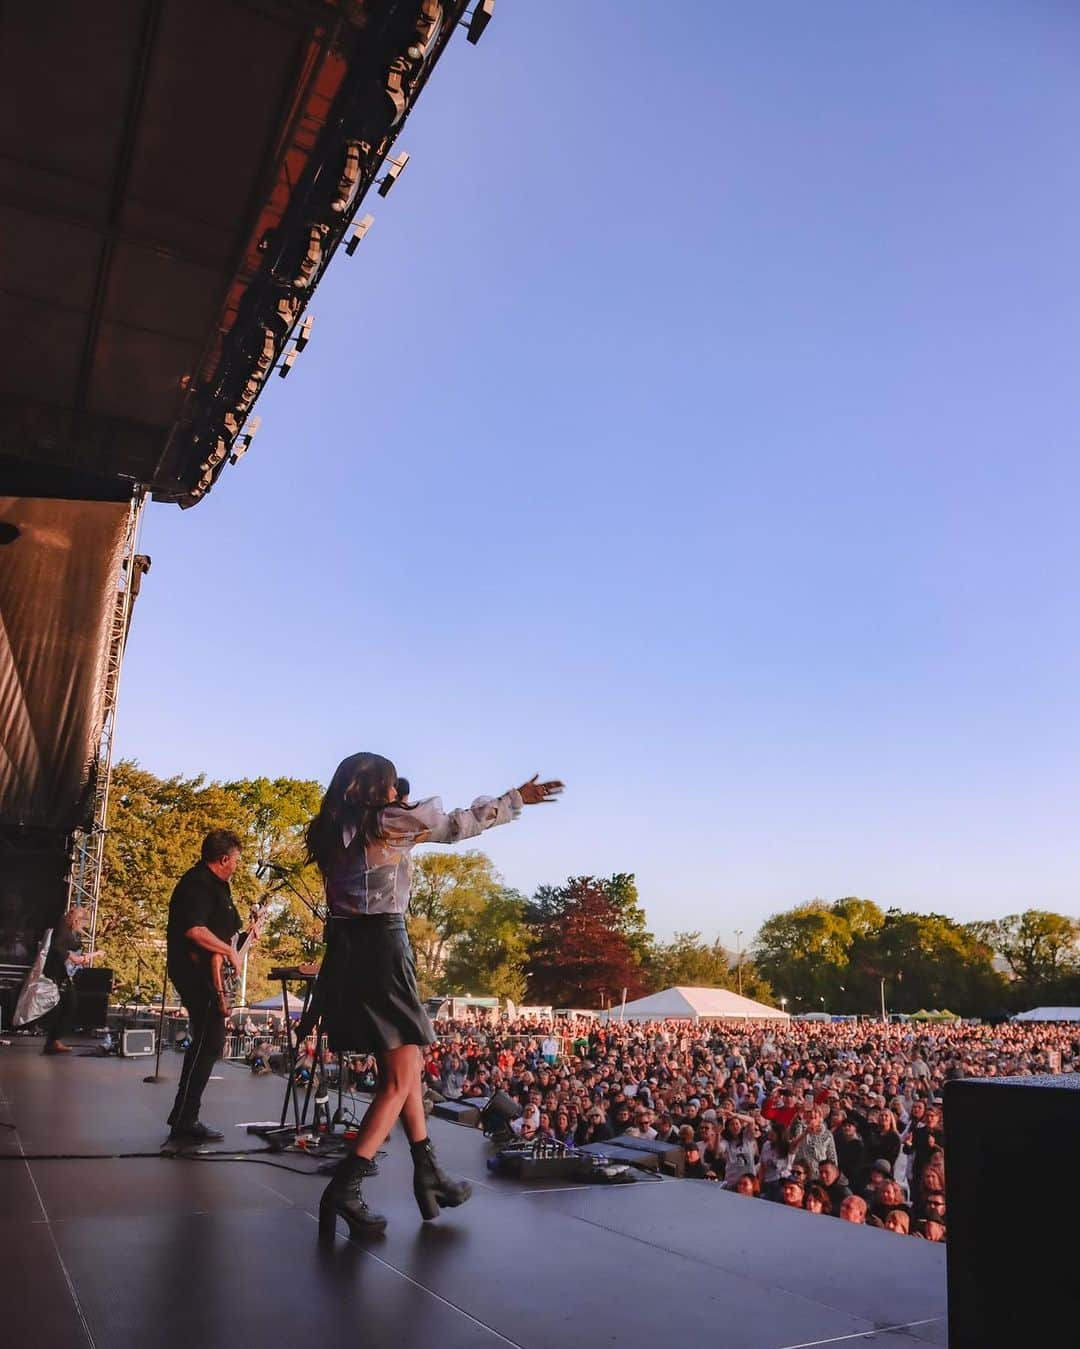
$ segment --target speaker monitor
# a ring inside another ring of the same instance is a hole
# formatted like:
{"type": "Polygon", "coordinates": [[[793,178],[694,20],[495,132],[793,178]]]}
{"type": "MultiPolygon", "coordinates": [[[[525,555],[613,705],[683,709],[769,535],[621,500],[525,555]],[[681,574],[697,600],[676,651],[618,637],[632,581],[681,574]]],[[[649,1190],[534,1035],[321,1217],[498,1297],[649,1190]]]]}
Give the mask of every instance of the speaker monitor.
{"type": "Polygon", "coordinates": [[[608,1162],[628,1165],[639,1170],[658,1172],[660,1165],[660,1159],[655,1153],[625,1146],[618,1140],[608,1142],[587,1144],[578,1149],[578,1154],[596,1158],[605,1158],[608,1162]]]}
{"type": "Polygon", "coordinates": [[[685,1175],[686,1152],[681,1145],[662,1142],[657,1139],[652,1139],[630,1135],[620,1135],[613,1140],[613,1144],[625,1149],[654,1155],[658,1160],[659,1166],[666,1173],[681,1179],[685,1175]]]}
{"type": "Polygon", "coordinates": [[[454,1101],[448,1100],[434,1104],[433,1114],[437,1117],[470,1127],[475,1127],[479,1125],[481,1117],[481,1112],[475,1104],[465,1101],[454,1101]]]}
{"type": "Polygon", "coordinates": [[[123,1031],[121,1046],[122,1057],[150,1057],[155,1053],[155,1034],[153,1030],[144,1029],[128,1030],[123,1031]]]}
{"type": "Polygon", "coordinates": [[[77,970],[72,978],[76,989],[80,994],[100,993],[109,996],[112,990],[114,974],[111,969],[104,967],[84,967],[77,970]]]}
{"type": "Polygon", "coordinates": [[[522,1107],[505,1092],[499,1089],[492,1097],[481,1114],[481,1122],[484,1132],[489,1135],[497,1133],[501,1130],[507,1130],[511,1121],[521,1117],[522,1107]]]}
{"type": "Polygon", "coordinates": [[[1080,1281],[1076,1276],[1074,1247],[1066,1232],[1080,1195],[1076,1169],[1068,1160],[1080,1131],[1080,1074],[1041,1077],[956,1080],[944,1085],[944,1124],[948,1142],[946,1180],[949,1349],[1016,1349],[1017,1345],[1064,1344],[1069,1337],[1066,1327],[1080,1324],[1080,1281]]]}

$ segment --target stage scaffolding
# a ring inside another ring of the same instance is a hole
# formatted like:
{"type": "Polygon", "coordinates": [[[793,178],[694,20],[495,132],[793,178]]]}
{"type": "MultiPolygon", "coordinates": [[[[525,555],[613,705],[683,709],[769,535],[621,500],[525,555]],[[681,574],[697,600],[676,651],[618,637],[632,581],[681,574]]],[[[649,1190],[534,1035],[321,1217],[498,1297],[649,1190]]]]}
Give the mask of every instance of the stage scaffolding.
{"type": "Polygon", "coordinates": [[[122,556],[106,654],[101,731],[91,770],[93,789],[89,828],[75,830],[72,836],[67,905],[82,905],[89,910],[88,949],[92,956],[96,946],[96,934],[118,700],[124,655],[133,605],[143,576],[149,567],[149,560],[138,553],[138,539],[146,497],[144,488],[136,486],[129,504],[122,556]]]}

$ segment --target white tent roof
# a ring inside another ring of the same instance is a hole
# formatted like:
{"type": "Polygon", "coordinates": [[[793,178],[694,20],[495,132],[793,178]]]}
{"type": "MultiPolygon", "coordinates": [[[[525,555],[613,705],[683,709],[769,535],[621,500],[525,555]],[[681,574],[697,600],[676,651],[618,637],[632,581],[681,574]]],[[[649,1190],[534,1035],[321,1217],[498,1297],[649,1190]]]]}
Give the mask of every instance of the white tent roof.
{"type": "Polygon", "coordinates": [[[1074,1022],[1080,1021],[1080,1007],[1039,1007],[1016,1015],[1011,1019],[1015,1021],[1046,1022],[1051,1021],[1074,1022]]]}
{"type": "MultiPolygon", "coordinates": [[[[282,1012],[282,1001],[281,994],[277,993],[250,1005],[248,1010],[267,1010],[275,1012],[282,1012]]],[[[288,993],[288,1005],[290,1013],[299,1014],[303,1009],[303,1000],[294,994],[288,993]]]]}
{"type": "MultiPolygon", "coordinates": [[[[714,1018],[791,1020],[788,1013],[724,989],[677,986],[627,1003],[625,1009],[625,1018],[639,1020],[714,1018]]],[[[621,1009],[613,1007],[609,1014],[613,1019],[622,1015],[621,1009]]]]}

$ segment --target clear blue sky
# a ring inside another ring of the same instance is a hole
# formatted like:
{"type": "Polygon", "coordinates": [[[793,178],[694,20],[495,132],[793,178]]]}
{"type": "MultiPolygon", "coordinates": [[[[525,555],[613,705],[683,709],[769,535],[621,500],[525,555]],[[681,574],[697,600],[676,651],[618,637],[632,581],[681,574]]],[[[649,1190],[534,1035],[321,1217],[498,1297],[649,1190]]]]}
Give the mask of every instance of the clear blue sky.
{"type": "Polygon", "coordinates": [[[540,771],[567,779],[565,799],[484,840],[507,882],[524,890],[580,872],[636,871],[653,930],[697,929],[726,941],[800,899],[851,894],[968,919],[1037,906],[1079,911],[1078,355],[1080,351],[1080,14],[1070,2],[677,4],[503,0],[480,47],[454,42],[401,138],[413,159],[353,260],[340,255],[316,296],[314,338],[287,381],[272,380],[253,450],[194,511],[151,507],[142,540],[155,561],[137,608],[121,709],[118,749],[158,772],[328,777],[341,756],[364,747],[390,754],[419,791],[459,804],[540,771]]]}

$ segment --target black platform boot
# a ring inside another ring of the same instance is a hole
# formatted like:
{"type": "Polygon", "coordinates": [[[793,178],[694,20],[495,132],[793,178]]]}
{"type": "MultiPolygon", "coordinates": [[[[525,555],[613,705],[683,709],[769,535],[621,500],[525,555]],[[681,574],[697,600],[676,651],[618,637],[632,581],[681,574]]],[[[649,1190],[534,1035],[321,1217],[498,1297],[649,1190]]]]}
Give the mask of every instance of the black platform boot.
{"type": "Polygon", "coordinates": [[[472,1192],[471,1185],[466,1181],[453,1181],[444,1174],[438,1164],[429,1138],[419,1142],[410,1144],[414,1165],[414,1192],[422,1217],[426,1220],[434,1219],[438,1215],[439,1209],[456,1207],[467,1201],[472,1192]]]}
{"type": "Polygon", "coordinates": [[[362,1180],[377,1173],[377,1168],[373,1161],[351,1153],[339,1165],[333,1178],[322,1195],[319,1211],[319,1239],[332,1243],[336,1230],[336,1221],[339,1216],[346,1221],[351,1237],[380,1235],[385,1229],[388,1221],[384,1216],[373,1213],[364,1201],[362,1193],[362,1180]]]}

